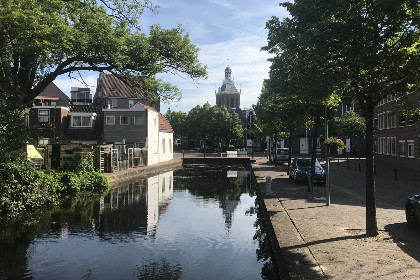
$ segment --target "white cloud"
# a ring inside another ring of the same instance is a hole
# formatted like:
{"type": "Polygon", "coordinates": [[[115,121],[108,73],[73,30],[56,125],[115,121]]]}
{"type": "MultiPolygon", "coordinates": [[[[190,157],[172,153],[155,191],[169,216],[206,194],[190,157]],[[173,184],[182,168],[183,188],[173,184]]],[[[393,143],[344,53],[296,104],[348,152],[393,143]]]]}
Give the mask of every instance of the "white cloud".
{"type": "Polygon", "coordinates": [[[62,75],[57,78],[54,80],[54,84],[58,87],[66,94],[70,97],[70,93],[71,87],[90,88],[91,90],[92,95],[95,93],[97,84],[97,80],[99,77],[99,73],[95,72],[86,72],[81,74],[83,78],[82,78],[77,74],[73,73],[71,78],[68,77],[68,75],[62,75]]]}

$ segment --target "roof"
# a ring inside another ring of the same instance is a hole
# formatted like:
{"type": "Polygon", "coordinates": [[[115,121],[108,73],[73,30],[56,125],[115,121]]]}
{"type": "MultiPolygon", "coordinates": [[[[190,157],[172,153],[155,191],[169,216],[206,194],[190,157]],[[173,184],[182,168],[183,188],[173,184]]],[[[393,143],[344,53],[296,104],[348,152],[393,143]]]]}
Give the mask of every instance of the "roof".
{"type": "Polygon", "coordinates": [[[96,118],[92,125],[92,127],[88,128],[72,128],[70,125],[71,118],[67,116],[67,120],[64,125],[63,136],[62,134],[61,140],[64,142],[73,142],[82,141],[97,142],[101,142],[102,138],[103,130],[103,114],[101,106],[89,105],[70,105],[70,113],[96,113],[96,118]]]}
{"type": "Polygon", "coordinates": [[[114,75],[112,74],[108,74],[100,73],[98,85],[101,85],[97,89],[101,91],[103,97],[111,97],[132,98],[143,98],[135,90],[126,83],[114,75]]]}
{"type": "Polygon", "coordinates": [[[173,132],[173,130],[169,122],[164,115],[159,112],[154,108],[150,106],[146,105],[142,103],[138,102],[138,104],[142,105],[145,109],[151,110],[158,113],[159,115],[159,131],[162,131],[173,132]]]}
{"type": "Polygon", "coordinates": [[[159,131],[162,131],[173,132],[173,130],[169,122],[164,115],[159,112],[159,131]]]}

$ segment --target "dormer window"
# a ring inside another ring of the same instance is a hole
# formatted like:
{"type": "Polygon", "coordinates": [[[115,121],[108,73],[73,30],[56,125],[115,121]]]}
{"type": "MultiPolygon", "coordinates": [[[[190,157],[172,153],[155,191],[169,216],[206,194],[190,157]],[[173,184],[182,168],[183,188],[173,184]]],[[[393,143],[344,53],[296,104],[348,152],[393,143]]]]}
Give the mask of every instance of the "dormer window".
{"type": "Polygon", "coordinates": [[[111,87],[110,90],[111,92],[115,92],[117,90],[113,87],[111,87]]]}
{"type": "Polygon", "coordinates": [[[96,115],[95,113],[91,114],[83,114],[71,115],[71,127],[77,128],[86,127],[92,127],[92,122],[96,115]]]}

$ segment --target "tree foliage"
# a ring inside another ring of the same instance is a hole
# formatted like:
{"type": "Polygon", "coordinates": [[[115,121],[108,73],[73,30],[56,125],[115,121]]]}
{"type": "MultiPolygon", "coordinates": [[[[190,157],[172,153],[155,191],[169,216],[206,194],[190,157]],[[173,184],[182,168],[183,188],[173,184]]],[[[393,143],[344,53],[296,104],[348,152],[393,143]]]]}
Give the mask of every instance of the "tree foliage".
{"type": "Polygon", "coordinates": [[[198,62],[198,49],[190,43],[188,34],[184,34],[180,26],[173,29],[166,30],[157,25],[151,26],[148,36],[140,31],[138,20],[146,8],[155,9],[148,0],[77,0],[73,1],[51,0],[4,0],[0,6],[0,54],[0,68],[1,100],[9,105],[29,106],[33,98],[43,91],[59,75],[86,70],[111,72],[121,79],[137,83],[144,92],[157,92],[161,99],[173,98],[178,92],[176,88],[155,79],[155,74],[164,72],[185,74],[194,79],[206,77],[206,68],[198,62]]]}
{"type": "Polygon", "coordinates": [[[346,111],[342,117],[335,117],[333,122],[330,126],[333,135],[335,135],[341,138],[361,137],[364,138],[366,129],[366,123],[364,118],[352,111],[346,111]]]}
{"type": "MultiPolygon", "coordinates": [[[[308,95],[305,100],[312,100],[314,96],[325,105],[341,101],[357,101],[366,121],[366,231],[368,236],[377,235],[373,151],[373,111],[378,102],[389,94],[403,95],[418,88],[420,71],[419,64],[420,43],[419,39],[420,7],[417,0],[391,0],[377,1],[355,0],[334,0],[330,1],[316,0],[297,0],[292,3],[281,4],[290,12],[290,17],[280,21],[275,17],[268,22],[269,33],[267,50],[276,55],[272,62],[284,61],[279,75],[274,78],[281,83],[292,81],[291,85],[299,87],[277,87],[286,91],[300,93],[299,88],[305,89],[300,96],[308,95]],[[306,90],[313,86],[312,93],[306,90]]],[[[296,99],[294,104],[302,103],[301,99],[296,99]]]]}
{"type": "Polygon", "coordinates": [[[243,130],[239,116],[235,113],[229,113],[225,107],[210,106],[210,103],[206,103],[202,106],[198,105],[190,110],[188,114],[181,112],[173,112],[169,110],[165,115],[173,128],[174,132],[177,137],[182,137],[184,136],[193,138],[203,142],[211,141],[215,143],[222,143],[220,142],[229,143],[229,139],[237,139],[241,138],[243,134],[243,130]]]}

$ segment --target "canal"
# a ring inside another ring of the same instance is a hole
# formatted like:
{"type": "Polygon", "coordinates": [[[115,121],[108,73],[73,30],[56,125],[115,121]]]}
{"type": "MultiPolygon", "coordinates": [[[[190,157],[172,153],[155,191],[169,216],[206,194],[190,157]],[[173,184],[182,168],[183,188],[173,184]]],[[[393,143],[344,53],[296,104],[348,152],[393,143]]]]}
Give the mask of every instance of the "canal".
{"type": "Polygon", "coordinates": [[[2,236],[0,247],[0,279],[279,279],[275,265],[271,262],[269,245],[264,230],[264,221],[256,203],[255,188],[251,173],[243,166],[191,166],[176,170],[172,170],[148,177],[140,177],[113,187],[107,196],[98,200],[80,199],[55,212],[46,214],[37,225],[30,225],[2,236]]]}

